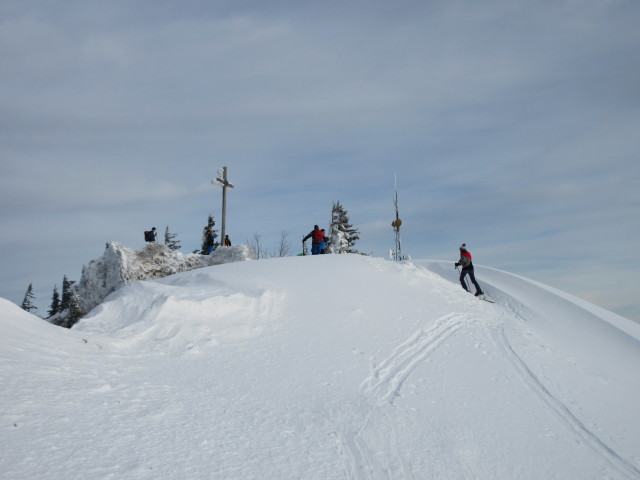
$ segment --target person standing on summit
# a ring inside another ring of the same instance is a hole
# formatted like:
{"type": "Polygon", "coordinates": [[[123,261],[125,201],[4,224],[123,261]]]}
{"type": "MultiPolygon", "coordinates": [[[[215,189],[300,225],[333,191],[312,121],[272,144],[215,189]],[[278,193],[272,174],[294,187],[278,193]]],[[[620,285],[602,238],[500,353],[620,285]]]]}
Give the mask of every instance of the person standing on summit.
{"type": "Polygon", "coordinates": [[[206,230],[206,239],[205,243],[207,250],[206,250],[209,255],[215,250],[215,238],[218,236],[210,230],[206,230]]]}
{"type": "Polygon", "coordinates": [[[314,229],[307,235],[303,239],[303,244],[307,239],[311,238],[312,242],[311,254],[316,255],[321,253],[322,244],[324,240],[324,232],[319,229],[318,225],[314,225],[314,229]]]}
{"type": "Polygon", "coordinates": [[[156,227],[153,227],[150,231],[146,231],[144,232],[145,240],[146,242],[150,242],[151,243],[156,241],[157,236],[157,232],[156,227]]]}
{"type": "Polygon", "coordinates": [[[466,283],[465,278],[468,274],[471,280],[476,290],[475,296],[483,295],[483,291],[478,283],[475,278],[474,269],[472,261],[472,254],[468,251],[465,242],[460,247],[460,260],[455,263],[455,267],[462,266],[462,269],[460,273],[460,282],[463,288],[464,289],[469,292],[470,291],[466,283]]]}

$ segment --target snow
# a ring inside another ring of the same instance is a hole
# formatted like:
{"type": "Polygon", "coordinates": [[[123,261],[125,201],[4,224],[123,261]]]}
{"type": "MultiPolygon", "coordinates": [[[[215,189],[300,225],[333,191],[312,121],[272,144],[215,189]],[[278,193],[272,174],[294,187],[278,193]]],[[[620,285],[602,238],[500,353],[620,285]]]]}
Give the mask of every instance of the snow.
{"type": "Polygon", "coordinates": [[[157,280],[135,281],[119,288],[71,330],[53,326],[0,299],[0,376],[3,385],[0,478],[9,479],[485,479],[640,479],[640,375],[640,326],[562,292],[505,272],[476,266],[478,282],[497,303],[481,302],[461,289],[452,263],[424,261],[398,263],[359,255],[327,255],[228,263],[179,273],[157,280]]]}
{"type": "Polygon", "coordinates": [[[111,293],[125,285],[134,281],[163,278],[169,275],[208,266],[247,260],[252,256],[247,246],[243,245],[234,246],[229,248],[219,248],[210,255],[192,254],[185,255],[180,252],[169,249],[166,245],[158,243],[150,243],[140,250],[129,249],[117,242],[108,242],[103,256],[90,262],[83,270],[82,276],[77,288],[79,294],[87,311],[97,306],[111,293]]]}

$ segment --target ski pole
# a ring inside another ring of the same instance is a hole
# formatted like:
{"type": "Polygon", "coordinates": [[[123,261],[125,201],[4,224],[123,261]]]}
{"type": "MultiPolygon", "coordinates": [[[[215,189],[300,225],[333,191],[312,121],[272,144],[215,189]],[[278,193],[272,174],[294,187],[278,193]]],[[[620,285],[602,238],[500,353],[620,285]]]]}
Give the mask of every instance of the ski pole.
{"type": "MultiPolygon", "coordinates": [[[[466,275],[463,279],[467,289],[467,291],[470,291],[468,283],[466,279],[466,275]]],[[[459,269],[458,270],[458,266],[455,266],[456,270],[460,273],[461,273],[459,269]]]]}

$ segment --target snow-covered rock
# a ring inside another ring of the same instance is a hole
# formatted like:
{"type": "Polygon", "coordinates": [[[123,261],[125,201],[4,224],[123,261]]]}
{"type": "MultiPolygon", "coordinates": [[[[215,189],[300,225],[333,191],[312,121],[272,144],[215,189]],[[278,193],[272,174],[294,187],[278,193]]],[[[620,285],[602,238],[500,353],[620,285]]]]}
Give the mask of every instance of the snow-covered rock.
{"type": "Polygon", "coordinates": [[[209,266],[253,259],[250,250],[246,245],[238,245],[216,250],[211,255],[191,254],[186,255],[170,249],[166,245],[159,243],[150,243],[140,250],[135,250],[128,248],[117,242],[108,242],[103,256],[90,262],[83,270],[81,279],[75,287],[83,303],[84,310],[87,312],[99,305],[107,296],[125,285],[138,280],[149,280],[162,278],[173,274],[209,266]]]}

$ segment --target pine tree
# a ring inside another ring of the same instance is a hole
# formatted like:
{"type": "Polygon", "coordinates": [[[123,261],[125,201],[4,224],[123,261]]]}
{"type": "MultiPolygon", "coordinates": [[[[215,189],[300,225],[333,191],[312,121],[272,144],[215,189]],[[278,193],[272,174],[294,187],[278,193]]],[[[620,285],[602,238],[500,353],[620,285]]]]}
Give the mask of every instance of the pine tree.
{"type": "Polygon", "coordinates": [[[181,248],[180,241],[176,240],[177,234],[171,233],[169,231],[169,226],[167,226],[165,232],[164,242],[167,247],[172,250],[178,250],[181,248]]]}
{"type": "Polygon", "coordinates": [[[35,295],[33,294],[33,290],[32,283],[30,283],[26,292],[23,300],[21,305],[20,305],[22,309],[28,312],[31,312],[31,310],[37,310],[37,306],[33,305],[33,300],[35,300],[35,295]]]}
{"type": "Polygon", "coordinates": [[[70,308],[71,290],[71,286],[76,282],[72,281],[69,281],[65,274],[63,280],[62,293],[60,307],[60,311],[66,310],[70,308]]]}
{"type": "Polygon", "coordinates": [[[71,328],[74,325],[81,319],[84,314],[81,300],[77,293],[75,289],[71,289],[69,307],[69,314],[66,322],[64,326],[67,328],[71,328]]]}
{"type": "Polygon", "coordinates": [[[50,308],[48,312],[49,317],[51,317],[61,311],[60,295],[59,294],[57,288],[57,284],[54,288],[52,298],[52,302],[50,308]]]}
{"type": "Polygon", "coordinates": [[[359,238],[359,231],[352,226],[349,222],[349,218],[346,210],[338,201],[333,204],[329,238],[327,247],[331,253],[343,254],[344,253],[360,253],[352,247],[359,238]]]}
{"type": "MultiPolygon", "coordinates": [[[[207,226],[203,227],[201,252],[204,256],[208,254],[207,232],[210,231],[217,236],[217,231],[213,227],[215,226],[215,222],[212,215],[208,215],[208,221],[207,226]]],[[[215,249],[215,243],[214,246],[215,249]]]]}

